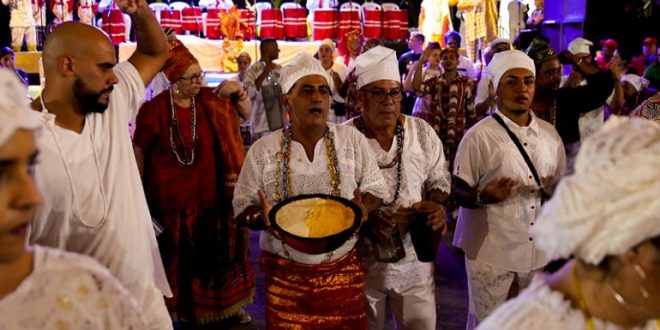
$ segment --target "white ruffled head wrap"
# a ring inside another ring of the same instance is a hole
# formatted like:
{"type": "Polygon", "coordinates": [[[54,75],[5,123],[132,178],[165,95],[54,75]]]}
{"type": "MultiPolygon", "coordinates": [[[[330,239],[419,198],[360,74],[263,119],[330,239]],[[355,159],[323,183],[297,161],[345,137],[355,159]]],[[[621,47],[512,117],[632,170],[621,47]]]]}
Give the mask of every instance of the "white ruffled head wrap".
{"type": "Polygon", "coordinates": [[[568,51],[575,55],[580,54],[590,54],[590,50],[589,47],[593,45],[593,42],[583,38],[576,38],[570,42],[568,46],[568,51]]]}
{"type": "Polygon", "coordinates": [[[319,75],[324,77],[329,86],[332,80],[330,79],[320,62],[311,55],[305,52],[300,52],[289,63],[280,70],[282,91],[284,94],[288,93],[296,82],[303,77],[311,75],[319,75]]]}
{"type": "Polygon", "coordinates": [[[552,259],[567,258],[572,255],[590,264],[598,264],[607,256],[619,255],[645,240],[660,235],[660,124],[645,119],[612,116],[602,128],[583,143],[575,161],[575,172],[561,180],[553,196],[543,207],[534,227],[530,230],[535,236],[535,244],[552,259]]]}
{"type": "Polygon", "coordinates": [[[495,54],[493,57],[487,68],[494,88],[496,91],[501,78],[508,70],[516,68],[522,68],[531,71],[534,76],[536,74],[534,62],[528,55],[518,50],[508,50],[495,54]]]}
{"type": "Polygon", "coordinates": [[[42,126],[42,121],[39,113],[30,109],[25,87],[18,79],[15,74],[7,69],[0,69],[0,146],[4,144],[14,133],[17,129],[23,129],[34,130],[42,126]]]}
{"type": "Polygon", "coordinates": [[[649,80],[646,79],[635,74],[626,74],[621,77],[621,82],[627,82],[631,84],[635,89],[638,92],[640,92],[649,85],[649,80]]]}
{"type": "Polygon", "coordinates": [[[355,71],[357,78],[358,89],[373,82],[381,80],[391,80],[401,82],[401,78],[398,67],[398,62],[395,51],[389,48],[381,46],[376,46],[363,53],[356,58],[355,71]]]}
{"type": "Polygon", "coordinates": [[[321,46],[325,45],[329,47],[331,50],[333,55],[335,53],[336,49],[336,45],[334,41],[330,39],[323,39],[319,45],[319,51],[321,47],[321,46]]]}

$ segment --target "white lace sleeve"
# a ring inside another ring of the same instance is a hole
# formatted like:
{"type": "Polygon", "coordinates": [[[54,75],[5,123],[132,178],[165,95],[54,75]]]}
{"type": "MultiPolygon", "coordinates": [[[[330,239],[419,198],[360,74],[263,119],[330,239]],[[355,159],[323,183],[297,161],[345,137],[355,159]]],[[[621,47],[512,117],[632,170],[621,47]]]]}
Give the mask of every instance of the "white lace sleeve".
{"type": "Polygon", "coordinates": [[[428,175],[424,184],[424,191],[439,190],[448,194],[450,193],[451,177],[448,167],[449,165],[444,155],[443,146],[441,141],[431,126],[427,122],[415,117],[414,121],[420,144],[427,161],[427,171],[428,175]]]}
{"type": "Polygon", "coordinates": [[[356,166],[355,173],[355,179],[362,194],[367,192],[385,201],[390,201],[392,197],[380,170],[376,160],[366,138],[356,129],[351,126],[346,126],[355,133],[351,135],[355,140],[355,144],[354,153],[356,166]]]}
{"type": "Polygon", "coordinates": [[[240,215],[249,205],[260,205],[258,194],[258,190],[267,191],[264,187],[263,180],[264,169],[266,161],[266,152],[263,138],[254,144],[249,150],[234,189],[234,197],[232,202],[235,215],[240,215]]]}
{"type": "MultiPolygon", "coordinates": [[[[0,320],[2,320],[2,328],[13,329],[146,329],[147,327],[134,300],[115,278],[110,273],[91,258],[44,248],[45,257],[50,259],[49,264],[42,268],[36,268],[30,276],[24,280],[16,290],[0,301],[0,320]]],[[[41,258],[35,252],[35,259],[41,258]]]]}

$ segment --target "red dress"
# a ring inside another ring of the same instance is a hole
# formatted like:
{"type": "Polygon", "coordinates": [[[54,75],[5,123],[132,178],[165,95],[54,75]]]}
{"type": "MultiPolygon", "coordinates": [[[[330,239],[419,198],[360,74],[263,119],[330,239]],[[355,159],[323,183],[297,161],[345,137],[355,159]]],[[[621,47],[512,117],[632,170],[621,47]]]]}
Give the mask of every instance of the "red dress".
{"type": "Polygon", "coordinates": [[[231,202],[233,195],[233,186],[239,172],[244,158],[238,116],[227,100],[220,100],[214,96],[209,88],[202,88],[195,101],[197,139],[194,145],[194,160],[191,165],[184,167],[173,150],[178,153],[180,159],[190,158],[189,149],[192,145],[192,107],[184,108],[175,105],[178,128],[171,126],[172,120],[169,90],[163,92],[142,106],[136,121],[136,129],[133,142],[144,152],[144,184],[146,196],[153,218],[164,227],[164,231],[158,238],[164,265],[174,297],[165,301],[175,319],[203,323],[218,321],[234,315],[244,306],[252,302],[254,294],[254,278],[248,252],[247,230],[238,226],[234,220],[231,202]]]}

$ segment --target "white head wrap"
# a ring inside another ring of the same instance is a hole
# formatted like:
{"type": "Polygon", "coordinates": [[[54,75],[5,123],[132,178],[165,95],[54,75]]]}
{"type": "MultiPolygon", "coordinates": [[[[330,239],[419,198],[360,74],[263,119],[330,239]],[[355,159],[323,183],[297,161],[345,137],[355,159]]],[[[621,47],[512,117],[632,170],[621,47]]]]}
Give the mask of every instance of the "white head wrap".
{"type": "Polygon", "coordinates": [[[33,130],[38,128],[43,124],[39,113],[30,109],[25,87],[18,79],[15,74],[7,69],[0,69],[0,146],[4,144],[14,133],[17,129],[24,129],[33,130]]]}
{"type": "Polygon", "coordinates": [[[535,236],[535,244],[551,258],[567,258],[572,255],[591,264],[598,264],[607,256],[619,255],[647,239],[660,235],[660,152],[660,124],[644,119],[612,116],[599,131],[588,138],[582,145],[575,162],[575,172],[561,180],[553,196],[543,207],[540,215],[531,231],[535,236]]]}
{"type": "Polygon", "coordinates": [[[490,42],[489,47],[491,48],[496,45],[503,43],[505,43],[509,45],[509,46],[511,45],[511,41],[507,38],[497,38],[490,42]]]}
{"type": "Polygon", "coordinates": [[[529,70],[535,77],[535,68],[533,60],[526,54],[518,50],[508,50],[495,54],[487,67],[495,90],[497,90],[498,85],[501,78],[508,70],[516,68],[521,68],[529,70]]]}
{"type": "Polygon", "coordinates": [[[282,92],[287,94],[296,82],[303,77],[311,75],[319,75],[324,77],[329,86],[331,81],[326,72],[319,61],[312,56],[305,52],[300,52],[289,63],[281,69],[281,78],[282,92]]]}
{"type": "Polygon", "coordinates": [[[322,45],[327,45],[331,50],[333,54],[335,53],[336,49],[336,45],[334,41],[330,39],[323,39],[319,45],[319,50],[322,45]]]}
{"type": "Polygon", "coordinates": [[[646,79],[635,74],[626,74],[621,77],[621,82],[627,82],[631,84],[635,89],[638,92],[640,92],[649,85],[649,81],[646,79]]]}
{"type": "Polygon", "coordinates": [[[584,53],[588,54],[591,52],[590,51],[589,47],[593,45],[593,42],[583,38],[576,38],[569,43],[568,48],[569,52],[570,52],[575,55],[577,54],[584,53]]]}
{"type": "Polygon", "coordinates": [[[398,68],[398,62],[395,50],[381,46],[377,46],[360,55],[356,58],[355,71],[357,77],[358,89],[372,82],[382,80],[391,80],[401,82],[401,77],[398,68]]]}

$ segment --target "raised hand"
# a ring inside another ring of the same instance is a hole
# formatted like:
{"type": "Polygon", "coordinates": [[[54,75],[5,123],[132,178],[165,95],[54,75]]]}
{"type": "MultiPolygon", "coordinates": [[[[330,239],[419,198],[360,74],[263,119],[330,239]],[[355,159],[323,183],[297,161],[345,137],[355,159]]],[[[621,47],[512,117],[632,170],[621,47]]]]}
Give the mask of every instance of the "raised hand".
{"type": "Polygon", "coordinates": [[[502,201],[506,199],[510,196],[512,190],[518,183],[514,179],[507,177],[496,177],[487,184],[484,188],[479,194],[481,200],[486,203],[496,203],[502,201]]]}

